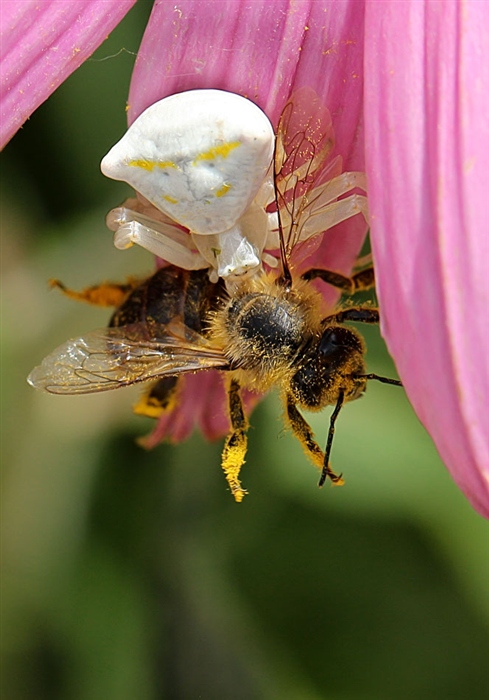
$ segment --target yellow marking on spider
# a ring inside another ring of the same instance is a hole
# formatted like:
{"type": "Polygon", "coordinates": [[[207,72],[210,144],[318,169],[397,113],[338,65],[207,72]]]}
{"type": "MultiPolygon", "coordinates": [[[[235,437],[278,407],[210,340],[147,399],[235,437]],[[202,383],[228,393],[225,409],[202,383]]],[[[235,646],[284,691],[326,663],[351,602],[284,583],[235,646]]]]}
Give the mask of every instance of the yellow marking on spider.
{"type": "Polygon", "coordinates": [[[178,200],[174,198],[169,195],[165,195],[164,194],[163,199],[169,203],[173,204],[177,204],[178,202],[178,200]]]}
{"type": "Polygon", "coordinates": [[[200,161],[207,161],[214,160],[218,157],[227,158],[230,152],[241,145],[242,142],[236,141],[222,144],[211,148],[207,151],[200,154],[194,159],[193,164],[194,166],[200,161]]]}
{"type": "Polygon", "coordinates": [[[232,185],[228,183],[224,183],[220,189],[216,191],[216,197],[222,197],[231,189],[232,185]]]}
{"type": "Polygon", "coordinates": [[[156,168],[162,169],[167,168],[172,168],[177,169],[178,167],[175,162],[169,161],[151,161],[143,159],[135,159],[128,162],[129,166],[138,167],[147,171],[152,172],[156,168]]]}

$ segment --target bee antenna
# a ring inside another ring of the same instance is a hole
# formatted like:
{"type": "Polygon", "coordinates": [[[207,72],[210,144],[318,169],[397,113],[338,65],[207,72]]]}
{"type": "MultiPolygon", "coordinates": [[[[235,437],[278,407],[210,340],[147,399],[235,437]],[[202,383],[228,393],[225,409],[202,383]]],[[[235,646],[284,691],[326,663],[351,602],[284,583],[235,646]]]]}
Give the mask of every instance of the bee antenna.
{"type": "Polygon", "coordinates": [[[374,373],[367,374],[357,375],[352,375],[354,378],[372,380],[376,380],[382,383],[398,386],[403,386],[402,382],[398,380],[385,377],[378,375],[374,373]]]}
{"type": "MultiPolygon", "coordinates": [[[[342,388],[339,392],[337,401],[333,412],[330,419],[330,423],[322,470],[318,485],[322,487],[328,477],[336,484],[343,484],[342,478],[334,473],[329,464],[329,461],[335,429],[335,422],[344,403],[345,393],[342,388]]],[[[358,375],[351,375],[351,377],[357,379],[376,380],[380,382],[397,386],[403,386],[399,380],[388,378],[373,373],[358,375]]]]}
{"type": "Polygon", "coordinates": [[[335,422],[344,403],[344,390],[340,389],[336,405],[330,419],[330,423],[322,470],[318,486],[322,487],[328,477],[331,478],[332,482],[338,484],[342,484],[343,482],[342,478],[333,472],[329,465],[329,461],[335,429],[335,422]]]}

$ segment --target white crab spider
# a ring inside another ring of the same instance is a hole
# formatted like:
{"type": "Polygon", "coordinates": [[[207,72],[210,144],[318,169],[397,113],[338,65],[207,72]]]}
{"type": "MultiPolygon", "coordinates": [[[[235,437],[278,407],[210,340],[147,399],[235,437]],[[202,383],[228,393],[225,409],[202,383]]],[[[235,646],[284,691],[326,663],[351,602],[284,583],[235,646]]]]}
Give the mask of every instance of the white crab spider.
{"type": "MultiPolygon", "coordinates": [[[[266,213],[266,207],[275,200],[272,161],[275,143],[273,127],[264,112],[245,97],[219,90],[193,90],[164,98],[144,111],[102,161],[101,170],[107,177],[128,182],[141,196],[110,212],[107,218],[107,226],[115,232],[114,245],[122,250],[136,243],[161,258],[184,269],[210,268],[211,279],[226,278],[230,285],[241,275],[259,270],[263,262],[276,267],[277,259],[264,251],[278,249],[277,213],[266,213]]],[[[309,206],[307,218],[301,226],[300,240],[305,240],[360,212],[368,218],[367,197],[355,194],[338,201],[338,197],[357,187],[366,188],[364,173],[342,173],[312,191],[314,203],[309,206]]],[[[290,215],[281,207],[281,222],[284,227],[290,225],[290,215]]]]}

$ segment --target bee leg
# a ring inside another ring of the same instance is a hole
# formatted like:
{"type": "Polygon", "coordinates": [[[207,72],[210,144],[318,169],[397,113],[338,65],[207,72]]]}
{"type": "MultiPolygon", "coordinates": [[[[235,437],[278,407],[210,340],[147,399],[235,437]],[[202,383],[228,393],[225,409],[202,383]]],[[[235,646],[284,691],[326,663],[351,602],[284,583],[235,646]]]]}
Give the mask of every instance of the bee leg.
{"type": "Polygon", "coordinates": [[[232,429],[225,442],[222,457],[222,466],[226,478],[236,502],[241,502],[247,492],[243,489],[239,480],[239,473],[244,462],[247,449],[247,434],[248,424],[245,416],[241,399],[239,392],[240,387],[238,382],[232,378],[228,389],[229,409],[230,418],[232,429]]]}
{"type": "Polygon", "coordinates": [[[367,291],[375,287],[375,275],[373,265],[352,275],[351,278],[354,284],[354,292],[367,291]]]}
{"type": "Polygon", "coordinates": [[[151,385],[148,391],[143,394],[139,400],[133,407],[134,414],[141,415],[153,418],[159,418],[161,415],[171,413],[178,403],[178,397],[177,395],[180,377],[176,376],[168,376],[161,379],[151,385]]]}
{"type": "MultiPolygon", "coordinates": [[[[315,440],[313,433],[309,425],[297,408],[292,396],[287,395],[286,401],[287,419],[294,434],[301,444],[305,452],[311,459],[317,468],[321,470],[322,474],[325,472],[325,478],[329,477],[334,484],[341,485],[344,483],[342,478],[331,469],[328,462],[325,462],[325,454],[315,440]]],[[[332,446],[329,445],[329,452],[332,446]]],[[[332,431],[334,434],[334,426],[332,431]]]]}
{"type": "Polygon", "coordinates": [[[138,281],[134,280],[130,280],[127,284],[105,283],[88,287],[81,291],[77,291],[67,288],[61,281],[52,278],[49,282],[49,287],[60,289],[64,295],[74,300],[100,306],[111,306],[115,307],[120,306],[130,292],[138,285],[138,281]]]}
{"type": "Polygon", "coordinates": [[[369,267],[349,277],[340,274],[329,270],[318,269],[314,268],[306,272],[302,275],[302,279],[309,281],[318,278],[350,295],[352,295],[360,291],[366,291],[375,287],[375,279],[373,267],[369,267]]]}
{"type": "Polygon", "coordinates": [[[343,310],[322,320],[322,326],[328,326],[334,324],[348,322],[346,321],[373,324],[379,323],[379,310],[371,307],[363,307],[360,306],[356,307],[351,307],[343,310]]]}

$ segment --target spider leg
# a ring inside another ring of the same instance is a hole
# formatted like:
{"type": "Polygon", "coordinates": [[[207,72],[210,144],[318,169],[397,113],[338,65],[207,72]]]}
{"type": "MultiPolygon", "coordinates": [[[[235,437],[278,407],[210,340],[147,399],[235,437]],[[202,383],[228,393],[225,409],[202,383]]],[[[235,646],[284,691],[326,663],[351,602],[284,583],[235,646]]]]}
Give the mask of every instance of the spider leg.
{"type": "Polygon", "coordinates": [[[193,245],[190,235],[182,230],[170,220],[166,221],[159,221],[126,207],[120,207],[110,211],[106,220],[108,228],[114,232],[114,246],[123,251],[136,243],[155,255],[172,264],[187,270],[203,269],[209,266],[204,259],[201,254],[193,249],[193,245]]]}
{"type": "MultiPolygon", "coordinates": [[[[322,232],[326,231],[336,225],[360,213],[362,213],[367,223],[369,219],[367,196],[357,194],[353,194],[345,198],[316,208],[311,206],[310,213],[307,219],[301,227],[299,241],[303,241],[322,232]]],[[[310,196],[314,196],[314,189],[310,196]]]]}
{"type": "Polygon", "coordinates": [[[319,185],[318,189],[323,189],[328,196],[328,201],[333,201],[343,194],[345,194],[355,188],[359,188],[367,192],[367,184],[365,172],[355,171],[347,171],[339,175],[322,185],[319,185]]]}

